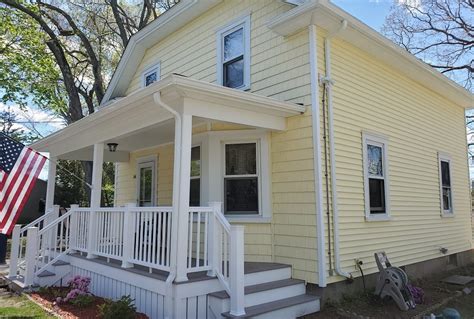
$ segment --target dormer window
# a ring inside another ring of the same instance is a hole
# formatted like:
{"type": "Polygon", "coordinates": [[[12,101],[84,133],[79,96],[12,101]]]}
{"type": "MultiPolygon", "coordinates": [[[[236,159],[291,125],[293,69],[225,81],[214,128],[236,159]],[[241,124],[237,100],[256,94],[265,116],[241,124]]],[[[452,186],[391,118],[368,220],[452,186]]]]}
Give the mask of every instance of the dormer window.
{"type": "Polygon", "coordinates": [[[227,87],[245,90],[250,88],[250,16],[247,17],[231,24],[217,32],[217,69],[218,83],[227,87]]]}
{"type": "Polygon", "coordinates": [[[146,87],[159,80],[160,80],[160,65],[159,63],[144,71],[142,78],[142,87],[146,87]]]}

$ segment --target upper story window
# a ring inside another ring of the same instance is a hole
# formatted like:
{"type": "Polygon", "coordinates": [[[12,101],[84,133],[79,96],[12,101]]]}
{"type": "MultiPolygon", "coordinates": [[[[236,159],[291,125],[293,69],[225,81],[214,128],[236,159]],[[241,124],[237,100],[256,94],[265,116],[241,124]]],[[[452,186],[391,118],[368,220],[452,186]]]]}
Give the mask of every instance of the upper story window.
{"type": "Polygon", "coordinates": [[[219,84],[227,87],[246,90],[250,88],[250,15],[231,24],[218,31],[217,36],[217,80],[219,84]]]}
{"type": "Polygon", "coordinates": [[[159,80],[160,80],[160,65],[159,63],[144,71],[142,77],[142,87],[146,87],[159,80]]]}
{"type": "Polygon", "coordinates": [[[451,179],[452,181],[451,174],[451,161],[450,157],[445,155],[439,154],[439,164],[440,184],[441,204],[441,208],[442,214],[453,214],[452,192],[451,179]]]}
{"type": "Polygon", "coordinates": [[[387,155],[388,141],[385,139],[380,137],[363,134],[363,154],[364,176],[365,210],[367,220],[383,220],[389,218],[389,193],[388,189],[389,185],[388,178],[388,160],[387,155]]]}

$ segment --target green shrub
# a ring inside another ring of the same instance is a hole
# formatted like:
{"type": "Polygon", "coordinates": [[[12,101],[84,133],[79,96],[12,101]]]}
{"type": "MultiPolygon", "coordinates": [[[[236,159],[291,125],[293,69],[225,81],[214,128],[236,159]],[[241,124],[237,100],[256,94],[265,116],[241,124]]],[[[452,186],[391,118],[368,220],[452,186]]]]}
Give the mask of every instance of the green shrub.
{"type": "Polygon", "coordinates": [[[79,295],[75,298],[71,300],[70,299],[70,303],[77,307],[81,307],[81,308],[90,306],[94,301],[95,297],[89,294],[82,294],[84,295],[79,295]]]}
{"type": "Polygon", "coordinates": [[[134,300],[129,296],[122,296],[119,300],[115,301],[111,301],[109,300],[105,303],[99,306],[99,314],[100,318],[105,319],[118,319],[116,318],[125,319],[131,319],[135,318],[136,308],[134,304],[134,300]]]}

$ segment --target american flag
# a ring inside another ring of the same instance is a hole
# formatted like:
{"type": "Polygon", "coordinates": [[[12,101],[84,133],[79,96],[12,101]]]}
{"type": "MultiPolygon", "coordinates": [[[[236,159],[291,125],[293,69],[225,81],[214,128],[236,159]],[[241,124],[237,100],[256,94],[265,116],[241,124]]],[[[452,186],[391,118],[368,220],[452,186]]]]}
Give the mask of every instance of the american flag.
{"type": "Polygon", "coordinates": [[[6,234],[10,234],[35,184],[36,180],[42,169],[46,160],[45,157],[20,143],[13,140],[3,133],[0,132],[0,233],[6,234]]]}

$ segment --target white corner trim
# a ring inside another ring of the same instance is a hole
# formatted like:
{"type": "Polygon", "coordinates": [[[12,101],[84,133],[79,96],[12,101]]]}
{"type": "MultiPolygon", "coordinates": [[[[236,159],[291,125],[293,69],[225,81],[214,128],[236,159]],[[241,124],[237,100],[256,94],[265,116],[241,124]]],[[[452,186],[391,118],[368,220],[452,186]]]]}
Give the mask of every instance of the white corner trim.
{"type": "Polygon", "coordinates": [[[389,142],[387,138],[380,134],[376,133],[369,133],[362,131],[362,152],[363,158],[362,157],[364,184],[364,197],[365,217],[366,221],[382,221],[391,220],[390,213],[390,192],[389,169],[389,159],[388,155],[389,151],[389,142]],[[368,162],[367,145],[371,144],[382,148],[382,159],[385,200],[385,213],[372,214],[370,211],[369,184],[369,180],[367,164],[368,162]]]}
{"type": "Polygon", "coordinates": [[[439,175],[440,205],[440,211],[441,217],[447,217],[447,218],[455,216],[455,212],[454,197],[452,173],[452,160],[451,156],[447,153],[442,152],[438,152],[438,171],[439,175]],[[449,164],[450,181],[451,193],[451,209],[449,210],[444,210],[443,207],[443,195],[442,176],[441,161],[445,162],[448,162],[449,164]]]}
{"type": "Polygon", "coordinates": [[[156,72],[156,81],[154,82],[158,82],[161,78],[161,61],[159,61],[155,63],[145,68],[146,69],[142,72],[141,79],[141,84],[142,88],[146,87],[146,77],[151,74],[155,72],[156,72]]]}
{"type": "Polygon", "coordinates": [[[226,35],[235,31],[239,29],[239,28],[243,28],[244,54],[244,84],[240,87],[235,89],[246,90],[250,90],[250,76],[251,54],[251,45],[250,41],[251,37],[251,18],[250,13],[246,13],[245,17],[240,17],[234,20],[226,26],[219,28],[216,32],[216,69],[217,83],[223,86],[223,52],[224,48],[223,39],[226,35]]]}

